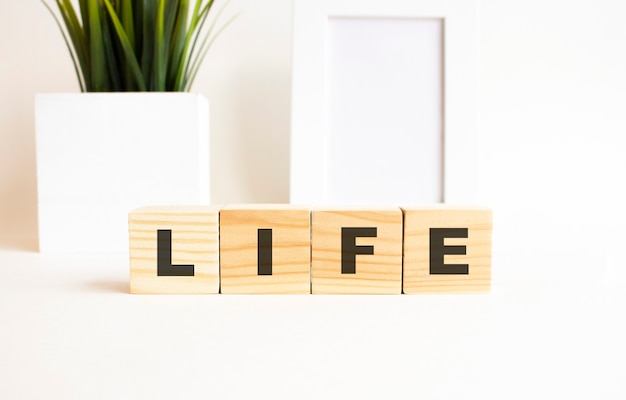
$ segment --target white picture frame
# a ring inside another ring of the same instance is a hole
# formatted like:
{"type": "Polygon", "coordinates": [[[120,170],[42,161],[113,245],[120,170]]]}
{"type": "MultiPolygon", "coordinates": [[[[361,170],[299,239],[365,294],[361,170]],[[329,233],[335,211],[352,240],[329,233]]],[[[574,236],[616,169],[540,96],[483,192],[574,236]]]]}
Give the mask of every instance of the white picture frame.
{"type": "Polygon", "coordinates": [[[292,87],[290,197],[290,203],[328,204],[330,199],[328,186],[329,162],[327,106],[328,99],[327,60],[329,18],[410,18],[441,19],[443,26],[443,146],[442,191],[441,200],[446,203],[473,203],[475,198],[477,169],[476,160],[477,147],[478,63],[478,6],[476,0],[387,0],[383,2],[362,0],[296,0],[294,4],[294,17],[292,87]]]}

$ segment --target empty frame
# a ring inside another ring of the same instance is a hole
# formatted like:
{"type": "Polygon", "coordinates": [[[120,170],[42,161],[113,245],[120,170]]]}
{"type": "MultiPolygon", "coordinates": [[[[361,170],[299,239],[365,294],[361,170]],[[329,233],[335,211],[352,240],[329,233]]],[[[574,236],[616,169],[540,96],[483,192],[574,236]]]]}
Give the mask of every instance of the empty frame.
{"type": "Polygon", "coordinates": [[[351,0],[318,1],[305,0],[294,3],[294,39],[290,190],[292,203],[336,204],[406,204],[448,202],[472,202],[475,184],[477,58],[476,53],[476,6],[474,1],[400,1],[370,2],[351,0]]]}

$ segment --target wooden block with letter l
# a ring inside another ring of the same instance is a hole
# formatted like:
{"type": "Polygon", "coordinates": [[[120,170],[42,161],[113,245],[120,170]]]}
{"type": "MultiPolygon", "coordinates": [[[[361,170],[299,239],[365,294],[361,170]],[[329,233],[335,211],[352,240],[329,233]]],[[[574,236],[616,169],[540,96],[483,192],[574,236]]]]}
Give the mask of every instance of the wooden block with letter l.
{"type": "Polygon", "coordinates": [[[219,207],[211,206],[162,206],[160,207],[143,207],[129,213],[130,263],[130,293],[219,293],[219,207]]]}
{"type": "Polygon", "coordinates": [[[443,206],[430,208],[403,207],[404,219],[404,240],[403,293],[409,294],[422,293],[451,293],[486,292],[490,290],[491,276],[492,213],[490,209],[471,208],[452,208],[443,206]]]}
{"type": "Polygon", "coordinates": [[[267,204],[251,205],[234,205],[223,208],[220,213],[220,259],[221,293],[241,293],[310,294],[310,209],[293,205],[267,204]]]}
{"type": "Polygon", "coordinates": [[[400,294],[402,281],[402,213],[399,208],[353,209],[313,209],[312,214],[312,232],[311,236],[312,256],[311,278],[312,286],[312,293],[359,294],[400,294]]]}

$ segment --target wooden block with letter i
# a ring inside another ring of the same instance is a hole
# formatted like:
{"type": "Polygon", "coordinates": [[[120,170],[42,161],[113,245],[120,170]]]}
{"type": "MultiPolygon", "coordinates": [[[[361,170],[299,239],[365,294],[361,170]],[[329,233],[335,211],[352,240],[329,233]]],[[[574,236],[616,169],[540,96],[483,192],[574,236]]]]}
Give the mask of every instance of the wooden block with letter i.
{"type": "Polygon", "coordinates": [[[211,206],[162,206],[160,207],[143,207],[129,213],[130,263],[130,288],[132,293],[219,293],[219,245],[218,241],[219,207],[211,206]]]}
{"type": "Polygon", "coordinates": [[[402,279],[402,211],[398,208],[360,209],[345,209],[318,209],[312,211],[312,233],[311,237],[312,255],[311,280],[313,293],[360,294],[400,294],[402,279]]]}
{"type": "Polygon", "coordinates": [[[245,293],[306,294],[310,293],[310,209],[298,206],[274,204],[270,205],[236,205],[223,208],[220,213],[220,255],[221,293],[245,293]]]}
{"type": "Polygon", "coordinates": [[[486,292],[490,290],[491,276],[491,257],[492,213],[490,209],[468,208],[452,208],[444,206],[436,208],[403,207],[404,217],[404,247],[403,292],[407,294],[422,293],[449,293],[486,292]]]}

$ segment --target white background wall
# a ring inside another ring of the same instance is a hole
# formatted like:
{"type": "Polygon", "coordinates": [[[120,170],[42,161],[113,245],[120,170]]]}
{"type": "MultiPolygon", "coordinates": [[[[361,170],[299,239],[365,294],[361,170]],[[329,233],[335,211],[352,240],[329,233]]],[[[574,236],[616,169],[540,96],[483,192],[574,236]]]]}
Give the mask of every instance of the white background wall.
{"type": "MultiPolygon", "coordinates": [[[[499,280],[586,281],[591,284],[618,283],[626,277],[620,245],[626,240],[626,214],[622,208],[626,201],[626,158],[626,26],[623,22],[626,8],[620,0],[573,1],[557,0],[483,0],[481,6],[480,41],[480,201],[494,208],[494,286],[499,280]]],[[[199,75],[194,90],[206,95],[211,101],[212,167],[212,196],[215,203],[288,201],[292,0],[232,1],[231,10],[244,9],[244,13],[217,41],[199,75]]],[[[38,0],[13,1],[0,0],[4,10],[0,15],[0,229],[0,247],[36,249],[36,191],[33,102],[35,93],[78,91],[71,63],[53,20],[38,0]]]]}

